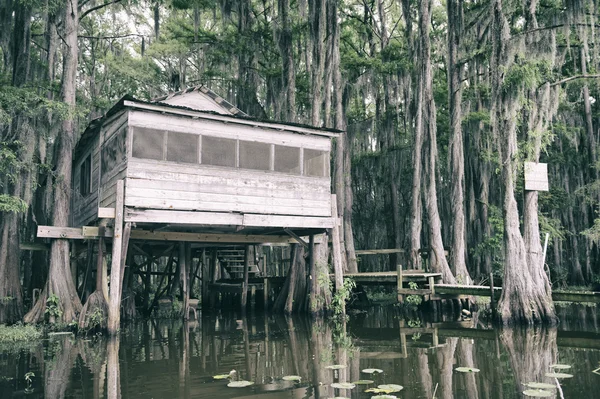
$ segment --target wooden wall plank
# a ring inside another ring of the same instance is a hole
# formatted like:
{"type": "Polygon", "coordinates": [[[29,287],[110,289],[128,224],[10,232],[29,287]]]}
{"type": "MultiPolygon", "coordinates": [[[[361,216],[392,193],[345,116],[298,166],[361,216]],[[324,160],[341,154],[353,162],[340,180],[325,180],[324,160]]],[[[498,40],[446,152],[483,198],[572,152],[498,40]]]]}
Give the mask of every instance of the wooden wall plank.
{"type": "Polygon", "coordinates": [[[244,214],[244,218],[243,225],[249,227],[284,227],[292,229],[297,228],[324,228],[322,229],[332,228],[334,224],[334,219],[330,217],[303,217],[291,216],[269,215],[248,214],[244,214]]]}
{"type": "Polygon", "coordinates": [[[240,214],[226,213],[197,212],[181,211],[158,210],[152,209],[136,209],[126,208],[125,218],[125,222],[148,223],[188,224],[201,225],[242,225],[244,216],[240,214]]]}

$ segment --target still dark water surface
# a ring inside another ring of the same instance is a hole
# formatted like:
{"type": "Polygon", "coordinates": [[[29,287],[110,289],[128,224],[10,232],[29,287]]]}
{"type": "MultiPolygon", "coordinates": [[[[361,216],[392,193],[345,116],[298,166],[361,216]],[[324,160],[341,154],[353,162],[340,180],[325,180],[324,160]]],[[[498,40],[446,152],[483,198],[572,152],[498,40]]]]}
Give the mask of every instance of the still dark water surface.
{"type": "Polygon", "coordinates": [[[559,380],[562,392],[554,389],[553,398],[600,398],[600,375],[591,372],[600,366],[600,330],[597,307],[570,307],[562,309],[563,321],[557,330],[487,330],[474,321],[427,322],[400,315],[397,308],[374,307],[342,324],[311,321],[305,318],[286,318],[278,316],[252,315],[242,322],[235,314],[216,316],[207,315],[196,322],[185,323],[152,320],[127,326],[118,340],[108,340],[102,337],[82,338],[55,334],[34,347],[17,351],[4,351],[0,356],[0,398],[167,398],[267,398],[322,398],[345,397],[357,399],[370,398],[376,394],[363,392],[370,386],[360,385],[351,390],[333,389],[330,384],[337,381],[375,380],[375,384],[398,384],[404,387],[403,391],[391,394],[401,398],[512,398],[523,398],[523,383],[535,381],[556,384],[557,380],[544,376],[556,362],[573,367],[562,372],[573,374],[572,378],[559,380]],[[236,369],[235,378],[253,381],[255,385],[244,388],[227,388],[227,380],[213,380],[212,375],[227,373],[236,369]],[[479,373],[459,373],[455,369],[462,366],[481,369],[479,373]],[[302,381],[298,383],[281,380],[286,375],[301,375],[302,381]],[[384,374],[370,375],[360,371],[369,368],[383,369],[384,374]],[[346,365],[344,369],[334,371],[325,367],[334,364],[346,365]],[[29,384],[25,377],[27,372],[34,372],[29,384]]]}

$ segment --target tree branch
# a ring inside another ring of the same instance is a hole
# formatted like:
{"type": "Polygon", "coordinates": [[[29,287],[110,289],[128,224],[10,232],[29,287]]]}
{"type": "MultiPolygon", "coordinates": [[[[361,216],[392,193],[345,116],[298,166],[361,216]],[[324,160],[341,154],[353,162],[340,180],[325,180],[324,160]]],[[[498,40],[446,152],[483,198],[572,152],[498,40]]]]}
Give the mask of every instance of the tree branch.
{"type": "Polygon", "coordinates": [[[600,74],[594,74],[592,75],[580,75],[572,76],[550,84],[551,87],[563,84],[573,80],[579,79],[583,79],[600,78],[600,74]]]}
{"type": "Polygon", "coordinates": [[[80,21],[84,18],[89,14],[95,11],[108,6],[114,4],[121,2],[123,0],[112,0],[91,8],[82,13],[79,19],[80,21]]]}
{"type": "Polygon", "coordinates": [[[83,35],[79,35],[78,38],[93,39],[102,40],[117,39],[131,37],[135,36],[136,37],[142,37],[145,35],[139,34],[127,34],[127,35],[107,36],[95,36],[83,35]]]}

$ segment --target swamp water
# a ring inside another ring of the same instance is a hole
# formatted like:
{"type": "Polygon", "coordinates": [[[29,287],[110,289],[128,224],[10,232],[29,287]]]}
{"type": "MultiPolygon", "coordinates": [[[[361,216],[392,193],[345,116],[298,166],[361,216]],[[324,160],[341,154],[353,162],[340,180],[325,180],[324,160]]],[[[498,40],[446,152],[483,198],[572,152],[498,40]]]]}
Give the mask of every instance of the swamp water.
{"type": "Polygon", "coordinates": [[[600,325],[596,307],[568,307],[559,312],[572,318],[564,319],[558,329],[502,330],[483,329],[474,320],[431,322],[400,315],[396,307],[372,307],[365,313],[351,316],[347,323],[312,322],[305,318],[286,318],[278,316],[251,315],[242,322],[234,314],[206,316],[195,322],[149,320],[126,326],[119,339],[109,340],[103,337],[77,338],[71,335],[52,335],[38,344],[19,349],[3,350],[0,355],[0,398],[26,397],[55,399],[62,398],[249,398],[322,398],[345,397],[357,399],[378,397],[364,390],[383,384],[403,385],[402,391],[387,394],[403,398],[524,398],[525,382],[551,383],[555,388],[542,391],[554,398],[600,398],[600,375],[592,372],[600,366],[600,325]],[[333,388],[331,383],[373,380],[372,384],[358,385],[352,389],[333,388]],[[253,385],[241,388],[229,388],[228,383],[236,380],[253,381],[253,385]],[[571,378],[557,378],[546,376],[550,372],[567,373],[571,378]],[[231,378],[216,380],[215,375],[228,374],[232,369],[231,378]],[[366,373],[364,369],[380,369],[382,373],[366,373]],[[457,372],[461,367],[480,371],[457,372]],[[562,370],[556,364],[571,366],[562,370]],[[290,376],[302,377],[299,382],[290,376]],[[341,364],[344,368],[330,367],[341,364]]]}

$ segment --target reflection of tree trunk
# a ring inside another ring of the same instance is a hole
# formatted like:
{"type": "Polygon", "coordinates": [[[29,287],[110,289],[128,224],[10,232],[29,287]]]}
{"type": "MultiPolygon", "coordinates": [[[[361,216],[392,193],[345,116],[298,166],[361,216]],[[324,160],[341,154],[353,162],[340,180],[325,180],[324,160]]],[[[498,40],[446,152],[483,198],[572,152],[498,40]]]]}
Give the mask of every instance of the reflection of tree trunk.
{"type": "Polygon", "coordinates": [[[438,398],[453,398],[453,388],[452,381],[455,349],[456,349],[458,338],[447,338],[446,346],[442,347],[437,350],[437,358],[438,368],[440,375],[440,381],[438,389],[438,398]]]}
{"type": "Polygon", "coordinates": [[[77,348],[71,341],[71,336],[63,336],[60,348],[52,361],[52,366],[46,368],[44,377],[45,385],[44,390],[46,399],[60,399],[64,398],[65,394],[70,378],[72,366],[77,355],[77,348]]]}
{"type": "Polygon", "coordinates": [[[532,329],[503,329],[501,336],[502,342],[509,354],[512,371],[515,377],[515,387],[516,391],[520,392],[524,383],[533,382],[541,382],[554,383],[544,374],[549,371],[549,366],[555,362],[557,351],[557,329],[532,329]]]}
{"type": "MultiPolygon", "coordinates": [[[[460,339],[458,345],[458,367],[469,367],[473,368],[476,367],[473,357],[473,344],[470,340],[464,339],[460,339]]],[[[470,399],[475,399],[479,398],[479,395],[477,387],[476,377],[476,373],[465,373],[464,375],[467,397],[470,399]]]]}
{"type": "Polygon", "coordinates": [[[107,399],[120,399],[121,395],[120,382],[119,353],[120,342],[118,336],[109,339],[107,345],[107,367],[108,371],[107,384],[107,399]]]}
{"type": "Polygon", "coordinates": [[[418,374],[421,378],[421,382],[423,387],[423,391],[425,395],[425,397],[429,398],[433,397],[432,377],[429,368],[429,364],[428,357],[426,351],[420,349],[417,357],[419,370],[418,374]]]}
{"type": "Polygon", "coordinates": [[[104,391],[106,376],[106,370],[107,366],[106,361],[106,351],[107,349],[105,340],[100,340],[94,343],[90,341],[77,340],[78,344],[79,353],[85,364],[93,374],[93,399],[99,399],[104,398],[104,391]]]}
{"type": "Polygon", "coordinates": [[[188,383],[190,375],[189,364],[190,360],[189,335],[189,324],[186,320],[183,325],[182,332],[182,353],[179,364],[179,398],[190,398],[190,388],[188,383]]]}

